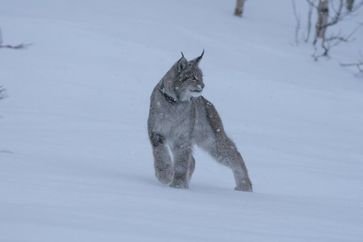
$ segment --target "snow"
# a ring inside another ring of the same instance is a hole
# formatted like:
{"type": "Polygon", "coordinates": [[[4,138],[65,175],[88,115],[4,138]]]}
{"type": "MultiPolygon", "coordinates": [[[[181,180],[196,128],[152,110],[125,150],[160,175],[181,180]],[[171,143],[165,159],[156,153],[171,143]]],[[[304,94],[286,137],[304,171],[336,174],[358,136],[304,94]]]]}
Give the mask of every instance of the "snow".
{"type": "Polygon", "coordinates": [[[0,101],[0,242],[113,241],[310,241],[362,241],[363,233],[363,81],[354,75],[353,70],[341,68],[339,62],[356,58],[363,39],[363,31],[357,31],[356,41],[333,50],[331,59],[314,62],[310,56],[313,50],[310,45],[293,46],[295,24],[290,1],[247,1],[246,16],[241,19],[232,16],[235,1],[173,0],[133,1],[129,0],[81,1],[12,0],[3,2],[0,11],[0,23],[5,44],[32,43],[26,50],[0,50],[0,82],[7,90],[8,98],[0,101]],[[205,54],[201,63],[206,87],[203,93],[216,106],[222,117],[227,132],[234,140],[245,159],[254,187],[254,193],[235,192],[232,173],[215,162],[207,155],[196,149],[196,170],[188,190],[173,189],[158,183],[154,176],[151,150],[146,131],[149,97],[154,86],[183,51],[187,58],[197,57],[205,48],[205,54]]]}

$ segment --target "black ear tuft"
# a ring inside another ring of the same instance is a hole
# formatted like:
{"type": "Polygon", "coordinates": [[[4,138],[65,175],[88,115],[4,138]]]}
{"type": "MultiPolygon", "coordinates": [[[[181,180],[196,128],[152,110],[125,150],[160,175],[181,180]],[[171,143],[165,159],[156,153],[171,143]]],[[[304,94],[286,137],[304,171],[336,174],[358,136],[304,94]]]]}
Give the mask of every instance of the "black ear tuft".
{"type": "Polygon", "coordinates": [[[204,48],[200,56],[196,58],[196,63],[200,63],[199,62],[202,58],[204,54],[204,48]]]}
{"type": "Polygon", "coordinates": [[[204,48],[202,54],[198,57],[190,61],[190,64],[196,66],[198,65],[204,54],[204,48]]]}

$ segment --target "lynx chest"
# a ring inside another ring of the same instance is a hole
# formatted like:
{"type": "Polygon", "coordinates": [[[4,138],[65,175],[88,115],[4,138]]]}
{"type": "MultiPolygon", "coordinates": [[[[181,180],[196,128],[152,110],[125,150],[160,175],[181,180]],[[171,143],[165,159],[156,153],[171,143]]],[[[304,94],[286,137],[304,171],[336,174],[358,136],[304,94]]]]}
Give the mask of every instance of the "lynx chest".
{"type": "Polygon", "coordinates": [[[171,138],[186,137],[190,137],[195,121],[195,110],[194,106],[192,102],[174,103],[165,103],[156,101],[155,105],[153,108],[153,113],[152,117],[153,121],[152,129],[157,132],[166,137],[171,138]]]}

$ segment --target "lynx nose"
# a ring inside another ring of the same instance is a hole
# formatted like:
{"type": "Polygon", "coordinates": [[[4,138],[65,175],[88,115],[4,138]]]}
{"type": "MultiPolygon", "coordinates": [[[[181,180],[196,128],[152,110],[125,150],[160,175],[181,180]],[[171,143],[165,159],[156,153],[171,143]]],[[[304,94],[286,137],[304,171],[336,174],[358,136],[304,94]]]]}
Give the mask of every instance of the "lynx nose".
{"type": "Polygon", "coordinates": [[[199,91],[203,90],[204,86],[203,82],[202,84],[198,84],[197,86],[198,90],[201,90],[199,91]]]}

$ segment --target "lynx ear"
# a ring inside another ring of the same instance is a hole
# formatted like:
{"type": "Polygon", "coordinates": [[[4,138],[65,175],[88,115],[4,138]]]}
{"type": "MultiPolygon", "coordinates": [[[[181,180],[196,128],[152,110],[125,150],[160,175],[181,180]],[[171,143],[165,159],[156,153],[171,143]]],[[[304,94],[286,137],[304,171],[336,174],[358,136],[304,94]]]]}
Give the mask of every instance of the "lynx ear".
{"type": "Polygon", "coordinates": [[[194,65],[198,65],[204,54],[204,48],[200,56],[191,61],[194,65]]]}
{"type": "Polygon", "coordinates": [[[182,56],[177,63],[177,70],[179,73],[186,68],[186,67],[188,63],[188,62],[184,56],[183,52],[181,52],[182,56]]]}

